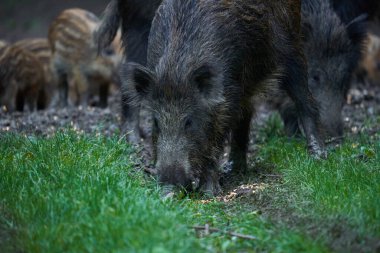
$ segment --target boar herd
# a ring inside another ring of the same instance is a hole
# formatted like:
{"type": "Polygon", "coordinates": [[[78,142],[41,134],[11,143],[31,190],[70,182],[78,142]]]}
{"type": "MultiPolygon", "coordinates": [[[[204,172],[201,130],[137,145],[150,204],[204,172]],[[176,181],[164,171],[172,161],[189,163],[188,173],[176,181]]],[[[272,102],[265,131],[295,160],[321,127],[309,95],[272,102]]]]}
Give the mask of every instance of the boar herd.
{"type": "Polygon", "coordinates": [[[252,100],[264,93],[269,101],[281,114],[288,135],[304,134],[310,154],[317,158],[327,157],[324,145],[326,138],[340,138],[343,134],[342,111],[353,75],[360,76],[366,82],[377,83],[380,79],[380,39],[375,34],[369,34],[369,24],[376,24],[380,16],[380,3],[375,0],[356,1],[351,0],[111,0],[101,21],[92,13],[79,9],[64,10],[51,24],[47,39],[24,40],[11,44],[0,42],[0,103],[9,111],[24,109],[24,103],[32,110],[45,108],[54,103],[54,90],[57,94],[56,106],[66,106],[89,105],[92,97],[99,96],[98,106],[106,107],[110,84],[121,86],[122,112],[124,122],[123,131],[131,142],[137,143],[141,142],[140,110],[148,111],[152,121],[151,132],[153,156],[159,181],[166,185],[204,192],[213,196],[221,191],[219,183],[220,161],[226,141],[230,143],[229,161],[234,172],[243,173],[247,170],[247,154],[251,120],[255,112],[252,100]]]}
{"type": "Polygon", "coordinates": [[[110,84],[118,82],[117,66],[121,59],[117,51],[117,41],[106,48],[98,55],[97,45],[93,39],[93,35],[99,24],[100,20],[93,14],[87,11],[79,9],[70,9],[64,11],[54,20],[49,29],[48,38],[52,53],[51,64],[55,72],[57,79],[57,85],[59,93],[59,106],[65,106],[69,103],[76,105],[88,105],[91,95],[99,93],[99,106],[106,107],[110,84]]]}
{"type": "Polygon", "coordinates": [[[120,39],[117,35],[113,43],[98,54],[98,47],[93,38],[94,32],[101,22],[93,13],[77,8],[64,10],[51,24],[48,33],[48,38],[33,38],[21,40],[12,44],[4,41],[0,43],[0,66],[1,70],[0,83],[0,103],[5,111],[24,111],[25,104],[30,111],[46,109],[51,105],[60,106],[75,105],[88,105],[92,97],[99,96],[99,106],[106,107],[110,84],[120,84],[117,72],[117,68],[121,60],[121,48],[120,39]]]}

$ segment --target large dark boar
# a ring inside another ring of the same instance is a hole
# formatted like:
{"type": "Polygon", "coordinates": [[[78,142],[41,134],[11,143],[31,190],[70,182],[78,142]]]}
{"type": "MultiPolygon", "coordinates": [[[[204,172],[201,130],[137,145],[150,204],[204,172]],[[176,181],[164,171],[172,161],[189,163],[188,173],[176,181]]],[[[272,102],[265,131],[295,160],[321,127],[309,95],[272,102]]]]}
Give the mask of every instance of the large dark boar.
{"type": "Polygon", "coordinates": [[[0,105],[5,106],[6,110],[10,112],[15,111],[13,110],[23,111],[26,103],[30,111],[34,111],[37,106],[38,93],[41,87],[45,82],[43,68],[38,59],[31,53],[16,45],[9,45],[5,43],[0,43],[0,55],[0,105]]]}
{"type": "MultiPolygon", "coordinates": [[[[125,0],[123,1],[112,1],[106,10],[105,15],[105,23],[104,21],[96,34],[97,39],[99,42],[99,53],[110,44],[118,30],[118,25],[114,25],[120,23],[122,32],[122,38],[125,48],[124,53],[126,62],[133,62],[146,66],[147,57],[148,37],[154,15],[161,1],[162,0],[125,0]]],[[[133,105],[128,102],[128,98],[122,93],[122,110],[123,132],[128,134],[127,136],[129,141],[136,143],[145,135],[139,125],[139,119],[140,105],[138,104],[133,105]]]]}
{"type": "MultiPolygon", "coordinates": [[[[160,181],[166,184],[198,189],[204,192],[215,194],[219,192],[218,173],[219,161],[226,138],[231,134],[231,149],[230,158],[234,171],[244,171],[247,167],[246,154],[248,145],[250,122],[253,111],[250,100],[253,96],[266,88],[271,83],[278,82],[294,100],[306,133],[309,150],[317,156],[323,155],[323,146],[319,131],[319,116],[318,109],[307,87],[307,78],[306,65],[301,48],[299,32],[300,10],[300,1],[281,0],[277,1],[242,0],[229,1],[197,0],[166,0],[158,9],[153,22],[149,38],[148,48],[147,67],[136,64],[129,64],[121,68],[127,79],[125,85],[127,98],[137,101],[144,100],[152,113],[153,123],[153,145],[155,161],[160,181]]],[[[118,26],[118,20],[114,21],[114,25],[118,26]]]]}
{"type": "MultiPolygon", "coordinates": [[[[321,116],[321,123],[328,137],[340,138],[343,134],[343,123],[341,112],[346,100],[346,96],[351,84],[351,77],[359,62],[366,35],[364,17],[360,16],[352,20],[349,24],[345,24],[334,11],[330,5],[329,0],[302,0],[302,26],[304,53],[308,62],[308,82],[311,92],[319,105],[321,116]]],[[[288,134],[292,135],[298,132],[298,117],[296,113],[296,107],[291,103],[287,103],[282,107],[281,112],[288,134]]]]}

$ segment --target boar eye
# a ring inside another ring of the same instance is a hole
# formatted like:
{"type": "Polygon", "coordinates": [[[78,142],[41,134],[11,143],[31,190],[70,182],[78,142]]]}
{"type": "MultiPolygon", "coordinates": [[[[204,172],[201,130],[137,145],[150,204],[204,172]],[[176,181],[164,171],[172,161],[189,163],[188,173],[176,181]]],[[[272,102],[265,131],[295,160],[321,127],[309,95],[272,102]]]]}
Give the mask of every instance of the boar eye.
{"type": "Polygon", "coordinates": [[[192,126],[193,122],[190,118],[187,118],[185,122],[185,129],[188,129],[192,126]]]}
{"type": "Polygon", "coordinates": [[[317,75],[313,75],[312,78],[315,83],[319,83],[320,81],[320,77],[317,75]]]}
{"type": "Polygon", "coordinates": [[[318,87],[320,84],[320,80],[321,82],[320,76],[316,74],[315,74],[311,76],[311,80],[309,82],[309,87],[312,89],[318,87]]]}

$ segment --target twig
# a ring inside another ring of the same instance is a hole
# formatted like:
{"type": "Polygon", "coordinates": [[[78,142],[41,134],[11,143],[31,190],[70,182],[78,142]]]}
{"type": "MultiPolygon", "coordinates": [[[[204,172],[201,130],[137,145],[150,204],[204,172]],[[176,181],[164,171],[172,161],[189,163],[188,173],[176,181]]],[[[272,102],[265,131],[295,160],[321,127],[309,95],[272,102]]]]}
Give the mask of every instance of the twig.
{"type": "Polygon", "coordinates": [[[158,170],[147,167],[144,167],[144,171],[149,174],[155,176],[153,175],[157,175],[157,171],[158,170]]]}
{"type": "Polygon", "coordinates": [[[257,240],[257,237],[249,235],[246,235],[238,233],[226,231],[221,230],[217,228],[209,227],[208,223],[204,226],[194,226],[190,227],[198,231],[205,231],[205,234],[208,235],[208,234],[218,232],[235,237],[248,240],[257,240]]]}
{"type": "Polygon", "coordinates": [[[343,140],[344,138],[344,136],[340,136],[338,137],[334,137],[327,140],[325,142],[326,145],[329,144],[333,143],[337,141],[343,140]]]}
{"type": "Polygon", "coordinates": [[[269,177],[277,177],[275,178],[279,177],[278,178],[282,177],[282,175],[272,174],[259,174],[260,176],[269,177]]]}

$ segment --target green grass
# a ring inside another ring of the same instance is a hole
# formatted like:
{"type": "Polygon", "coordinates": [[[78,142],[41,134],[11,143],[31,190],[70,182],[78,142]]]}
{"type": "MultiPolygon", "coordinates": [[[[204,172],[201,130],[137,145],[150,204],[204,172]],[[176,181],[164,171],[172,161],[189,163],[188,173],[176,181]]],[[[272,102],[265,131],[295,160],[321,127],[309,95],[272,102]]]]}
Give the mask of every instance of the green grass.
{"type": "MultiPolygon", "coordinates": [[[[165,201],[160,198],[160,188],[153,179],[149,178],[135,168],[135,151],[122,140],[76,134],[72,132],[63,132],[49,138],[26,137],[15,135],[0,135],[0,248],[13,253],[15,249],[27,252],[307,252],[328,252],[324,238],[311,238],[306,232],[284,223],[265,218],[251,201],[240,201],[225,203],[215,200],[205,201],[195,196],[181,196],[173,200],[165,201]],[[214,233],[208,236],[200,236],[190,227],[205,224],[218,228],[222,231],[231,231],[256,236],[258,240],[246,240],[229,236],[222,232],[214,233]],[[4,232],[9,234],[10,240],[1,240],[4,232]]],[[[273,206],[292,205],[299,215],[307,214],[317,221],[323,219],[346,218],[353,229],[364,235],[380,236],[379,225],[380,216],[379,187],[380,178],[379,159],[380,144],[363,137],[334,150],[327,161],[314,161],[307,156],[303,141],[290,141],[280,134],[281,130],[274,120],[263,131],[258,157],[265,163],[275,164],[283,175],[282,191],[273,193],[285,198],[282,202],[273,202],[273,206]],[[290,193],[287,197],[283,192],[290,193]]]]}
{"type": "Polygon", "coordinates": [[[1,139],[1,188],[1,203],[12,216],[12,221],[4,221],[17,230],[19,246],[28,252],[117,252],[128,248],[131,252],[143,249],[147,252],[163,252],[159,249],[166,249],[173,252],[178,250],[196,247],[195,239],[176,241],[175,238],[188,238],[190,233],[185,224],[181,209],[172,204],[164,204],[160,201],[157,187],[143,179],[141,173],[135,173],[132,169],[133,160],[131,148],[116,139],[109,140],[101,138],[78,136],[71,134],[59,134],[51,139],[29,139],[12,135],[1,139]]]}
{"type": "Polygon", "coordinates": [[[361,235],[372,236],[380,238],[380,140],[379,136],[368,137],[363,134],[347,140],[344,144],[337,148],[329,150],[329,159],[317,161],[309,157],[306,151],[304,142],[287,139],[278,135],[278,123],[275,119],[264,131],[267,137],[261,148],[260,155],[262,160],[275,164],[277,168],[283,175],[287,192],[291,191],[293,199],[291,205],[297,209],[301,214],[318,216],[322,219],[341,219],[348,223],[361,235]]]}

